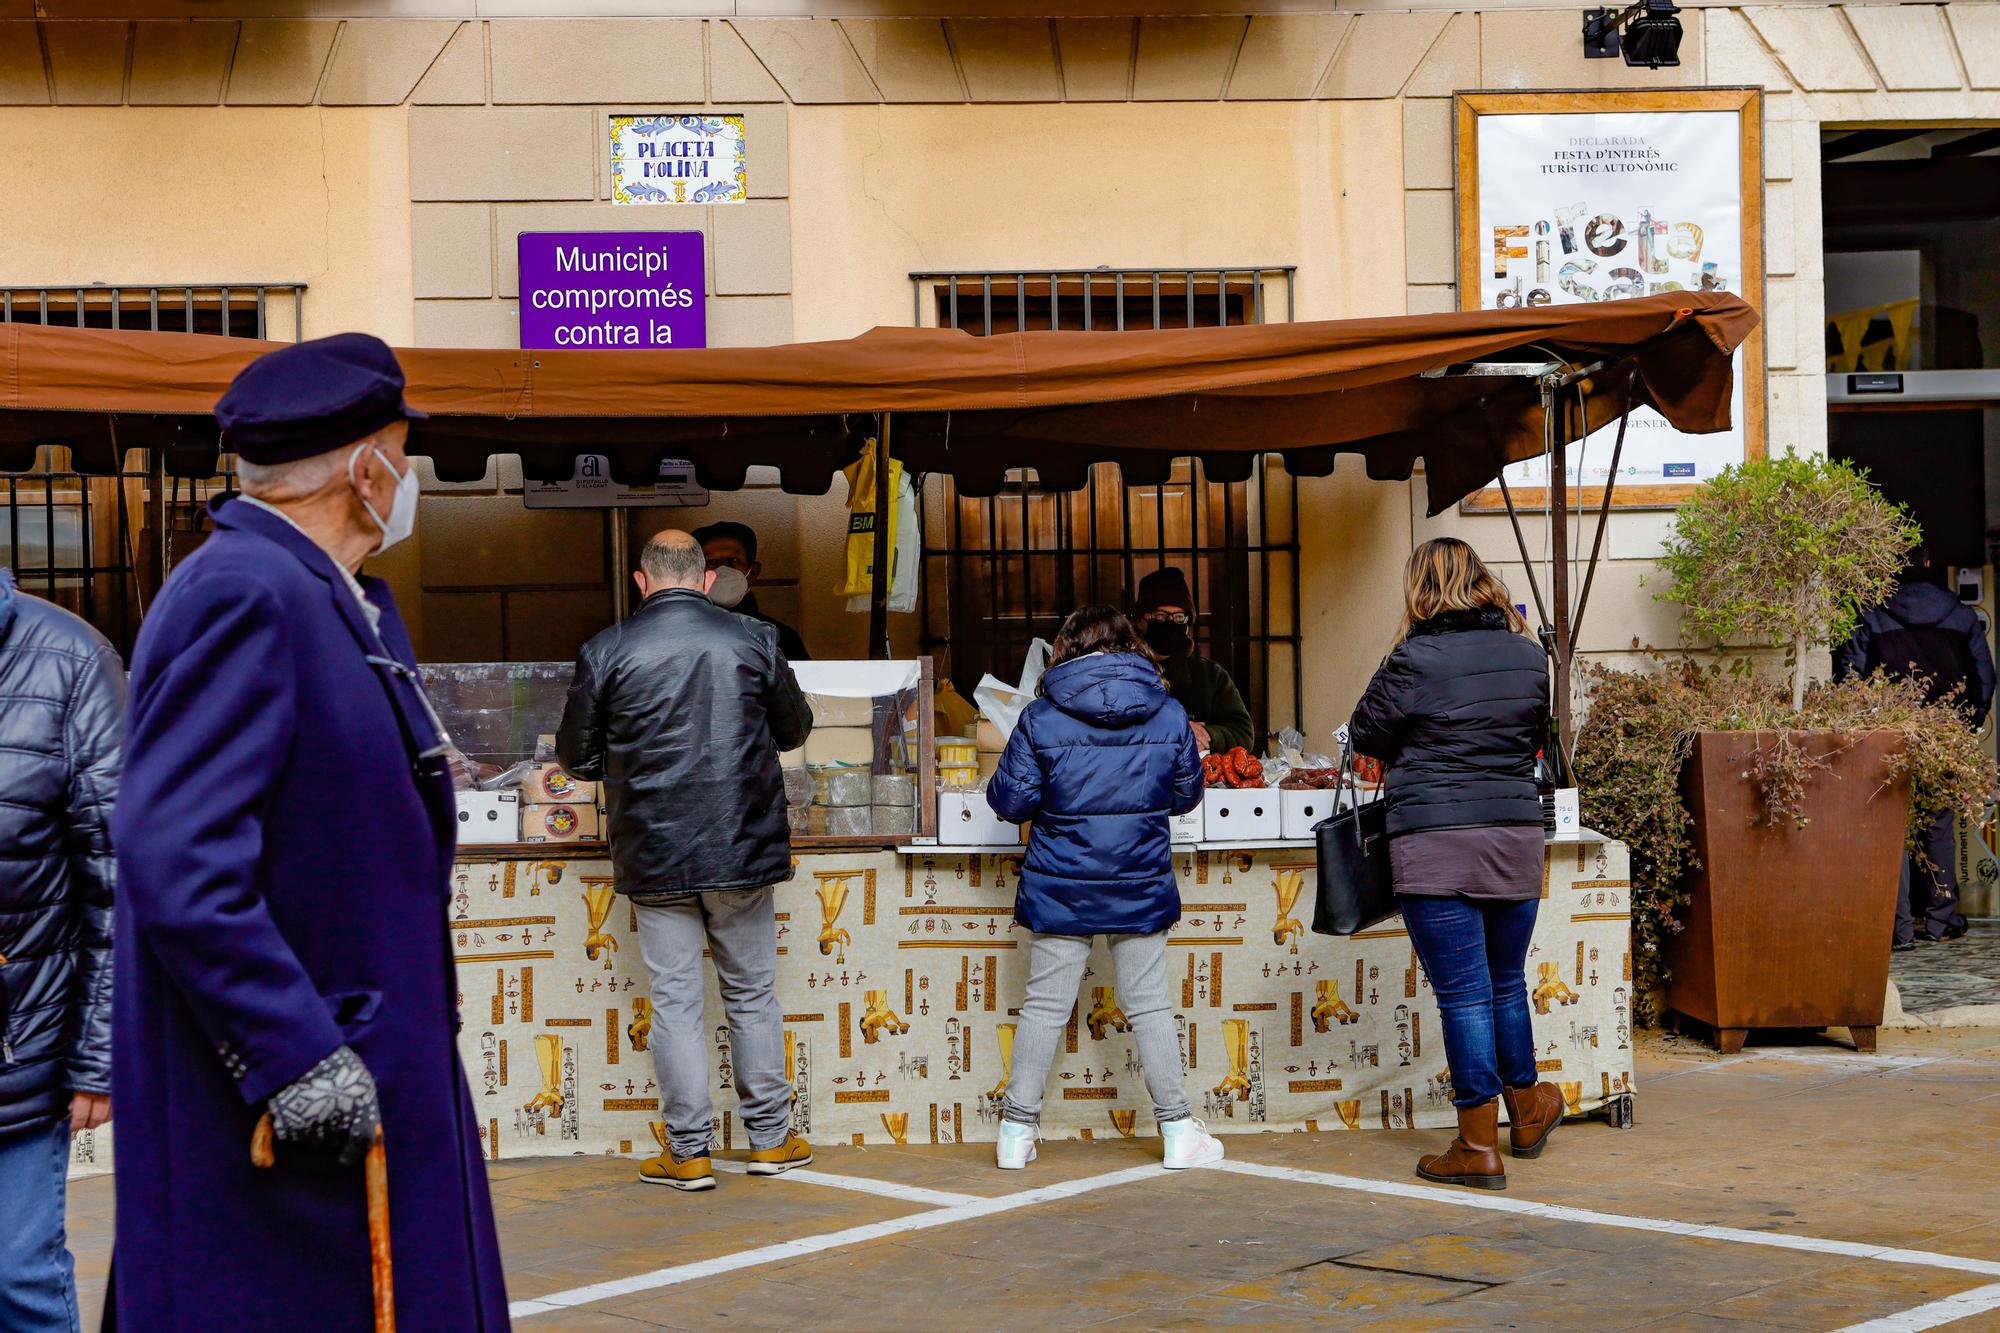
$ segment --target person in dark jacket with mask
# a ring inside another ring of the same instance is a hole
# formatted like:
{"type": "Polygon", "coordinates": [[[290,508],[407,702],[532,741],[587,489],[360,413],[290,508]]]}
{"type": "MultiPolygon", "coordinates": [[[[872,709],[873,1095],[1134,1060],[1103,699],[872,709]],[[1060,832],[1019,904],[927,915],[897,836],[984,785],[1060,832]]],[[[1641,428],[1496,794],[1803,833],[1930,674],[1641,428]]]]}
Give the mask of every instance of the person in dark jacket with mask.
{"type": "Polygon", "coordinates": [[[1160,661],[1170,692],[1189,717],[1199,750],[1223,754],[1236,746],[1256,750],[1253,721],[1240,692],[1224,667],[1194,651],[1193,632],[1195,617],[1194,597],[1181,569],[1167,565],[1146,575],[1138,585],[1134,615],[1147,644],[1160,661]]]}
{"type": "Polygon", "coordinates": [[[1497,1150],[1498,1100],[1507,1103],[1513,1155],[1537,1157],[1564,1110],[1561,1088],[1539,1080],[1524,969],[1544,879],[1544,823],[1534,766],[1551,721],[1545,652],[1531,640],[1505,589],[1464,542],[1444,537],[1418,547],[1405,569],[1406,611],[1399,642],[1368,685],[1350,723],[1350,745],[1387,765],[1386,812],[1393,880],[1406,925],[1439,1005],[1460,1133],[1445,1153],[1420,1159],[1417,1175],[1436,1182],[1504,1190],[1505,1173],[1497,1150]]]}
{"type": "Polygon", "coordinates": [[[1108,607],[1088,607],[1071,614],[1058,634],[1035,701],[1022,713],[987,788],[988,804],[1001,819],[1033,825],[1017,892],[1015,918],[1032,932],[1028,988],[1021,1009],[995,1157],[1001,1169],[1020,1169],[1035,1157],[1035,1137],[1047,1076],[1077,999],[1095,935],[1107,935],[1124,1014],[1131,1026],[1162,1136],[1165,1166],[1179,1169],[1221,1160],[1222,1148],[1190,1112],[1164,970],[1166,932],[1181,913],[1170,848],[1169,817],[1191,811],[1202,799],[1202,770],[1185,711],[1169,695],[1156,660],[1124,615],[1108,607]]]}
{"type": "MultiPolygon", "coordinates": [[[[1850,639],[1834,655],[1835,678],[1863,676],[1879,670],[1894,678],[1922,678],[1926,697],[1933,702],[1952,700],[1969,726],[1981,726],[1990,709],[1995,692],[1995,669],[1983,626],[1976,612],[1944,587],[1944,573],[1925,547],[1915,549],[1894,593],[1881,605],[1865,612],[1850,639]]],[[[1967,932],[1966,920],[1958,911],[1956,824],[1952,810],[1941,811],[1923,838],[1923,862],[1914,853],[1904,856],[1892,945],[1898,951],[1916,948],[1916,943],[1957,939],[1967,932]]]]}
{"type": "Polygon", "coordinates": [[[668,529],[649,540],[634,578],[644,602],[629,619],[594,636],[582,649],[557,736],[557,756],[571,774],[605,783],[616,887],[635,903],[643,958],[651,975],[654,1016],[651,1043],[669,1141],[666,1153],[641,1164],[641,1179],[687,1192],[714,1187],[708,1039],[703,1017],[702,951],[714,959],[725,1002],[741,1115],[752,1149],[748,1172],[770,1176],[811,1163],[810,1145],[790,1131],[793,1096],[784,1061],[783,1016],[775,991],[777,946],[773,886],[794,876],[779,753],[803,745],[811,728],[810,711],[772,626],[720,607],[706,596],[716,578],[693,535],[668,529]]]}
{"type": "Polygon", "coordinates": [[[65,1181],[71,1135],[106,1124],[111,1108],[112,896],[116,877],[108,823],[118,788],[124,729],[125,674],[112,646],[79,618],[16,589],[8,571],[0,567],[0,846],[0,1328],[28,1333],[74,1329],[79,1325],[72,1262],[65,1240],[65,1181]]]}

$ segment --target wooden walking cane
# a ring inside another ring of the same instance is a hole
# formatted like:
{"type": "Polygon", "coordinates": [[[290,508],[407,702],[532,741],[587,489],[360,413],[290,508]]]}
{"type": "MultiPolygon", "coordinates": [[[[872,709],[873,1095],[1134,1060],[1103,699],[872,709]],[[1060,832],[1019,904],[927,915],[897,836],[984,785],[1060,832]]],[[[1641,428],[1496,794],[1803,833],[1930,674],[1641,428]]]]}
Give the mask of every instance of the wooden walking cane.
{"type": "MultiPolygon", "coordinates": [[[[383,1131],[379,1124],[365,1159],[367,1214],[373,1289],[374,1326],[377,1333],[394,1333],[395,1323],[386,1159],[383,1131]]],[[[274,1126],[268,1110],[259,1119],[253,1132],[250,1158],[255,1167],[267,1169],[275,1165],[274,1126]]]]}

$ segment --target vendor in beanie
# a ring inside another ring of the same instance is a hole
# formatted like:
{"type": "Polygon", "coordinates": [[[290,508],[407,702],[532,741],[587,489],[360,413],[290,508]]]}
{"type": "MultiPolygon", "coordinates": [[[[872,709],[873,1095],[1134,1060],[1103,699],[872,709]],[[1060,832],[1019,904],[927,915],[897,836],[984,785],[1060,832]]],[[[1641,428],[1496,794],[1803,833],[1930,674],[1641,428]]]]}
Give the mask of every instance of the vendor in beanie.
{"type": "Polygon", "coordinates": [[[1198,745],[1206,751],[1225,752],[1236,746],[1255,749],[1252,718],[1236,685],[1222,666],[1193,651],[1194,599],[1182,569],[1168,565],[1146,575],[1138,585],[1134,616],[1151,649],[1159,656],[1173,697],[1187,711],[1198,745]]]}

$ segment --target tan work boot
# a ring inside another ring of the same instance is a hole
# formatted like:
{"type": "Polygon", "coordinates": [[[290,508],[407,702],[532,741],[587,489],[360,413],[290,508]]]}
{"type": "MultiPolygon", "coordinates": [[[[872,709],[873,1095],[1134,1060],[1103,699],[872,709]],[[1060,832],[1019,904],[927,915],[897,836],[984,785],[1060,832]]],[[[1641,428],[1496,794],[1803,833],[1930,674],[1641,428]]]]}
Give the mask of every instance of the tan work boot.
{"type": "Polygon", "coordinates": [[[1533,1158],[1540,1155],[1550,1134],[1562,1123],[1566,1108],[1564,1096],[1558,1085],[1539,1081],[1524,1088],[1503,1090],[1502,1095],[1508,1111],[1511,1152],[1516,1158],[1533,1158]]]}
{"type": "Polygon", "coordinates": [[[746,1170],[749,1175],[775,1176],[793,1169],[809,1165],[813,1160],[813,1150],[808,1142],[796,1134],[790,1134],[783,1144],[767,1149],[754,1151],[748,1156],[746,1170]]]}
{"type": "Polygon", "coordinates": [[[1499,1101],[1495,1099],[1474,1107],[1458,1109],[1458,1135],[1444,1153],[1420,1158],[1416,1172],[1419,1177],[1432,1182],[1492,1190],[1504,1190],[1506,1186],[1503,1164],[1497,1150],[1499,1101]]]}
{"type": "Polygon", "coordinates": [[[705,1154],[680,1160],[669,1151],[659,1156],[645,1160],[640,1167],[640,1177],[644,1182],[664,1185],[685,1192],[696,1192],[714,1188],[716,1184],[709,1156],[705,1154]]]}

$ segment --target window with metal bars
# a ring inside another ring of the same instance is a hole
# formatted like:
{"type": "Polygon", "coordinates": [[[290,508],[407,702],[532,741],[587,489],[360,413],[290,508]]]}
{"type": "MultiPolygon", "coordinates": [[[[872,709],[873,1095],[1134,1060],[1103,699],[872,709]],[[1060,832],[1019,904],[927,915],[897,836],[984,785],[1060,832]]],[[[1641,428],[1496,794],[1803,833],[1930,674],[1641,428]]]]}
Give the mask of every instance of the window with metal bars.
{"type": "MultiPolygon", "coordinates": [[[[73,470],[67,447],[51,443],[37,450],[33,466],[24,472],[0,472],[0,563],[10,567],[22,589],[61,605],[94,625],[127,657],[145,607],[174,563],[197,545],[207,529],[205,506],[209,492],[233,489],[233,460],[225,454],[217,477],[200,482],[167,478],[162,458],[128,454],[116,476],[85,476],[73,470]]],[[[303,283],[225,283],[167,286],[0,287],[0,322],[39,323],[73,327],[188,332],[297,341],[302,333],[303,283]]]]}
{"type": "MultiPolygon", "coordinates": [[[[1179,461],[1165,485],[1127,486],[1115,464],[1098,465],[1079,491],[1042,489],[1025,469],[1011,474],[1005,490],[993,497],[960,496],[947,478],[925,479],[920,508],[923,520],[922,642],[925,651],[940,656],[955,687],[968,698],[982,674],[1017,680],[1029,645],[1037,637],[1052,639],[1069,611],[1092,602],[1130,609],[1138,580],[1163,565],[1182,568],[1196,600],[1196,648],[1227,668],[1243,693],[1260,734],[1299,721],[1302,704],[1297,485],[1281,465],[1260,462],[1249,482],[1208,482],[1192,458],[1179,461]]],[[[977,335],[1044,329],[1109,331],[1254,323],[1294,316],[1295,268],[1288,266],[1187,269],[912,273],[917,324],[955,328],[977,335]]]]}

